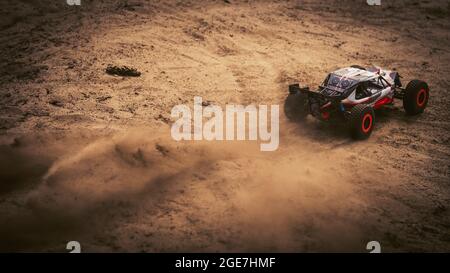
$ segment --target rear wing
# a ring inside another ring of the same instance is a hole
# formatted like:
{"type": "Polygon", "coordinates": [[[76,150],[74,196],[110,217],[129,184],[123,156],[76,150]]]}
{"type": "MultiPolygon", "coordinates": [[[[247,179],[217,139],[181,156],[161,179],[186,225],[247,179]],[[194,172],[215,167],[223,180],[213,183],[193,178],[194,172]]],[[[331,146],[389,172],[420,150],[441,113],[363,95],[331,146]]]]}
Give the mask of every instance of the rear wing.
{"type": "Polygon", "coordinates": [[[322,94],[317,91],[312,91],[308,88],[310,87],[305,87],[301,88],[299,84],[292,84],[290,85],[289,86],[289,93],[293,95],[297,94],[298,93],[303,93],[308,95],[308,98],[315,98],[321,100],[326,100],[336,102],[341,101],[341,98],[337,97],[329,96],[322,94]]]}
{"type": "Polygon", "coordinates": [[[293,84],[289,85],[289,92],[290,94],[303,93],[308,93],[310,91],[309,88],[309,87],[300,88],[300,85],[298,84],[293,84]]]}

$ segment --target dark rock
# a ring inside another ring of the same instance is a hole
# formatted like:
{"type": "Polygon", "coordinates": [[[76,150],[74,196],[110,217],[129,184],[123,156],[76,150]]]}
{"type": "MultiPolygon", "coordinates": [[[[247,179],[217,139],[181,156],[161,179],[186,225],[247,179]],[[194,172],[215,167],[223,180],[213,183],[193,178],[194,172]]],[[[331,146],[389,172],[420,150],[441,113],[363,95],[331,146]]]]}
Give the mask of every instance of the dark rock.
{"type": "Polygon", "coordinates": [[[51,99],[49,103],[54,106],[59,107],[63,107],[64,105],[64,103],[56,99],[51,99]]]}
{"type": "Polygon", "coordinates": [[[142,74],[137,69],[125,66],[116,66],[108,65],[108,66],[106,69],[106,73],[110,75],[125,76],[134,77],[138,77],[142,74]]]}

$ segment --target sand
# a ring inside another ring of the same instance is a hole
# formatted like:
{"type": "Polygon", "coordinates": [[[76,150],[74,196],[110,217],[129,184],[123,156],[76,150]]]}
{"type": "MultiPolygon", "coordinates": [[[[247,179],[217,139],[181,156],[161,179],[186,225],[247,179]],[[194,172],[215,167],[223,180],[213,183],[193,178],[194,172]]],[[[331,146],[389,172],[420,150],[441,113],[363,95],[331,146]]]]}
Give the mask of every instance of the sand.
{"type": "Polygon", "coordinates": [[[0,232],[0,251],[65,252],[66,243],[75,240],[81,243],[83,251],[96,252],[248,252],[366,252],[367,241],[378,240],[384,252],[438,252],[450,250],[449,120],[450,28],[448,1],[383,1],[381,6],[369,6],[363,1],[173,1],[82,1],[81,6],[69,6],[63,1],[7,1],[0,3],[0,232]],[[313,88],[319,85],[329,71],[354,64],[399,70],[404,84],[415,78],[427,81],[431,90],[429,106],[422,115],[412,117],[405,114],[401,102],[376,112],[377,123],[371,138],[366,141],[353,141],[341,127],[309,118],[303,123],[290,122],[280,113],[280,146],[276,152],[261,152],[257,143],[248,141],[214,142],[174,142],[170,135],[171,109],[178,104],[192,105],[195,95],[221,106],[227,104],[284,105],[288,84],[298,82],[313,88]],[[108,65],[124,65],[134,67],[142,73],[139,77],[110,76],[105,71],[108,65]]]}

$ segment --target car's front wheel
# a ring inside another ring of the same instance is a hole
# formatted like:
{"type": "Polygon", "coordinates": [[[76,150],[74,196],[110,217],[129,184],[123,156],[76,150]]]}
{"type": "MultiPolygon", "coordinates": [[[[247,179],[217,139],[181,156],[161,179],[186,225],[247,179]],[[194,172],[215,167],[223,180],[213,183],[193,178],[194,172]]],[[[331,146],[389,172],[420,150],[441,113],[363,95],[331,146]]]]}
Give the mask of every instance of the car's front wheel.
{"type": "Polygon", "coordinates": [[[419,80],[413,80],[408,83],[405,92],[403,99],[403,106],[407,114],[411,115],[415,115],[423,112],[427,105],[429,98],[429,88],[426,82],[419,80]]]}

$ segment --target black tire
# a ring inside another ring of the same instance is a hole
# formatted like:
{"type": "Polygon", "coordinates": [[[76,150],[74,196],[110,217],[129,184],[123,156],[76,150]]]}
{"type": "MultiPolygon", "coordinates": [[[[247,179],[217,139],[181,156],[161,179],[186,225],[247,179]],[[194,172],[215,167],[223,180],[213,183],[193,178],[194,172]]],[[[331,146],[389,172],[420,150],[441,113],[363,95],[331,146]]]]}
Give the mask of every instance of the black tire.
{"type": "Polygon", "coordinates": [[[364,70],[365,70],[367,69],[359,65],[351,65],[350,67],[359,69],[364,70]]]}
{"type": "Polygon", "coordinates": [[[284,111],[287,118],[292,121],[299,121],[304,120],[309,113],[308,99],[307,94],[306,94],[298,92],[294,94],[289,94],[285,101],[284,107],[284,111]]]}
{"type": "Polygon", "coordinates": [[[349,121],[349,125],[351,136],[355,139],[363,140],[368,138],[371,134],[374,126],[375,120],[375,114],[373,108],[370,106],[362,104],[354,106],[351,110],[349,121]]]}
{"type": "Polygon", "coordinates": [[[419,80],[413,80],[408,83],[405,92],[403,99],[403,106],[407,114],[411,115],[415,115],[423,112],[427,105],[429,98],[429,88],[426,82],[419,80]]]}

